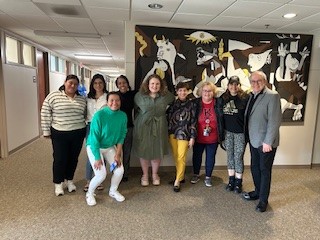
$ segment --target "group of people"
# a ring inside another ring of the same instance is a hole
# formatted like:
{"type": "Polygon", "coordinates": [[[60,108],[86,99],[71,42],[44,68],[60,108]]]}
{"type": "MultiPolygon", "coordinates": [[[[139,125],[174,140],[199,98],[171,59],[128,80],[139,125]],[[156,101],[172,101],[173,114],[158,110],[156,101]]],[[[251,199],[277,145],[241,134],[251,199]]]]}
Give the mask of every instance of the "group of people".
{"type": "Polygon", "coordinates": [[[280,98],[278,93],[269,89],[266,75],[260,71],[251,73],[250,79],[252,93],[246,93],[241,90],[240,82],[237,76],[230,77],[227,91],[221,96],[217,98],[217,87],[211,82],[203,82],[198,91],[199,98],[191,98],[188,83],[180,82],[175,86],[177,98],[167,88],[165,81],[154,73],[142,82],[139,91],[131,90],[128,79],[122,75],[117,78],[115,83],[120,91],[107,93],[103,75],[96,74],[90,84],[90,90],[86,99],[78,95],[77,88],[80,80],[74,75],[69,75],[60,90],[51,93],[46,97],[41,111],[43,135],[52,139],[53,153],[53,178],[56,196],[63,195],[65,185],[70,193],[76,190],[73,180],[83,140],[86,136],[86,147],[89,160],[86,169],[87,183],[85,187],[87,204],[91,206],[96,204],[94,191],[104,189],[102,185],[108,170],[113,173],[108,195],[121,203],[126,198],[117,190],[121,181],[127,181],[131,154],[139,158],[142,170],[141,185],[145,187],[151,183],[156,186],[161,184],[158,172],[161,161],[168,152],[170,144],[176,168],[176,176],[172,182],[174,191],[179,192],[185,179],[186,160],[188,149],[192,148],[193,175],[191,179],[192,184],[199,182],[203,151],[205,151],[205,186],[211,187],[216,152],[219,145],[226,150],[229,181],[225,189],[238,193],[242,192],[242,176],[244,168],[243,159],[246,144],[249,143],[251,155],[251,170],[255,187],[254,191],[242,193],[243,198],[247,200],[259,200],[256,210],[262,212],[266,211],[270,189],[272,166],[279,140],[279,130],[281,119],[280,98]],[[151,164],[151,176],[148,172],[151,164]]]}

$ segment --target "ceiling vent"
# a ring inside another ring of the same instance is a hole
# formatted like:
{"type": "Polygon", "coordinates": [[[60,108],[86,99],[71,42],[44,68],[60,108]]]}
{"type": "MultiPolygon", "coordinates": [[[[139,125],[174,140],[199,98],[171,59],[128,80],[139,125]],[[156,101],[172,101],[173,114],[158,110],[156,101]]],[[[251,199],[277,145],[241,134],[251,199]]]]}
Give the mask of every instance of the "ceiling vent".
{"type": "Polygon", "coordinates": [[[87,18],[89,17],[83,6],[79,5],[67,5],[55,4],[39,3],[35,3],[39,9],[41,9],[46,15],[58,17],[72,17],[83,18],[87,18]]]}

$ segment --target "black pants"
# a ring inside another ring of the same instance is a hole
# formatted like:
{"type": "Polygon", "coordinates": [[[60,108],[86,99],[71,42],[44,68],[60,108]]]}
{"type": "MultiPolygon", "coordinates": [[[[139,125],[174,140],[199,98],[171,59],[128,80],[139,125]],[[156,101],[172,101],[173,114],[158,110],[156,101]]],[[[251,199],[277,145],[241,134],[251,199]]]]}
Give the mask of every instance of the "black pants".
{"type": "Polygon", "coordinates": [[[59,183],[64,182],[64,180],[72,180],[78,163],[78,158],[82,148],[84,138],[86,134],[86,128],[76,130],[68,131],[59,131],[51,128],[51,135],[53,150],[53,182],[58,184],[59,183]]]}
{"type": "Polygon", "coordinates": [[[123,146],[123,157],[124,175],[122,176],[127,177],[128,177],[128,172],[130,165],[130,158],[132,146],[133,130],[132,126],[131,128],[130,126],[127,130],[126,138],[125,138],[123,146]]]}
{"type": "Polygon", "coordinates": [[[259,200],[263,202],[268,202],[269,192],[270,194],[272,167],[277,148],[272,148],[272,151],[267,153],[263,153],[261,145],[259,148],[254,148],[250,143],[251,161],[251,171],[255,188],[255,193],[259,196],[259,200]]]}

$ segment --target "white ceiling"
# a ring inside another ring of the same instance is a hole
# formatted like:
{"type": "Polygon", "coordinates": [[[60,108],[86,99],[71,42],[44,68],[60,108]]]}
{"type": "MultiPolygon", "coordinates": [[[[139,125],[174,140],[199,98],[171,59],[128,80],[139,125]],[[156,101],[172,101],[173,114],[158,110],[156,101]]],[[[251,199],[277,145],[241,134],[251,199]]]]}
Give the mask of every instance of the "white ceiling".
{"type": "Polygon", "coordinates": [[[0,0],[0,27],[22,36],[64,56],[74,59],[74,54],[94,54],[111,55],[113,59],[102,62],[96,61],[81,61],[85,65],[97,69],[101,67],[119,69],[121,74],[125,71],[125,22],[128,21],[142,25],[175,26],[187,28],[197,28],[219,30],[227,30],[265,32],[297,33],[312,34],[312,32],[320,29],[320,0],[314,0],[67,0],[0,0]],[[35,35],[34,30],[62,32],[97,34],[102,37],[97,38],[42,36],[35,35]],[[291,20],[285,20],[282,15],[289,12],[297,12],[297,17],[291,20]],[[163,9],[157,10],[149,9],[148,4],[156,2],[163,5],[163,9]]]}

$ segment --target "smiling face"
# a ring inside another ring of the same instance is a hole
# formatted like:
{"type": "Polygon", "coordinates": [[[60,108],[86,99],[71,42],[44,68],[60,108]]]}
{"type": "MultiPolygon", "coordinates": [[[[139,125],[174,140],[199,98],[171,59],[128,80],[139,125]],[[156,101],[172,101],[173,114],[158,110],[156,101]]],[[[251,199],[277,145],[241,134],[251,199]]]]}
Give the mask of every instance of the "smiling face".
{"type": "Polygon", "coordinates": [[[155,94],[159,92],[161,87],[161,83],[159,79],[155,78],[151,78],[149,82],[148,86],[150,93],[151,94],[155,94]]]}
{"type": "Polygon", "coordinates": [[[117,81],[117,86],[121,93],[126,93],[129,89],[129,88],[128,84],[126,80],[122,78],[118,78],[117,81]]]}
{"type": "Polygon", "coordinates": [[[93,87],[97,93],[102,93],[104,88],[104,83],[102,79],[98,78],[94,80],[93,87]]]}
{"type": "Polygon", "coordinates": [[[178,95],[179,100],[184,101],[186,100],[187,96],[189,93],[188,89],[186,88],[180,88],[176,91],[177,93],[177,97],[178,95]]]}
{"type": "Polygon", "coordinates": [[[77,90],[79,83],[76,79],[70,79],[66,80],[64,84],[65,88],[64,90],[67,95],[71,97],[75,97],[74,96],[77,90]]]}
{"type": "Polygon", "coordinates": [[[240,84],[239,84],[235,82],[236,83],[228,84],[228,89],[230,93],[232,96],[236,96],[238,93],[240,88],[240,84]]]}
{"type": "Polygon", "coordinates": [[[107,104],[111,110],[115,111],[120,109],[121,103],[121,102],[120,98],[118,94],[110,94],[108,97],[107,104]]]}
{"type": "Polygon", "coordinates": [[[201,94],[203,102],[207,103],[212,101],[214,96],[214,93],[212,87],[209,85],[204,85],[202,89],[201,94]]]}
{"type": "Polygon", "coordinates": [[[250,81],[252,89],[254,93],[258,93],[262,91],[265,87],[266,85],[266,81],[261,75],[256,72],[254,72],[250,77],[250,81]]]}

